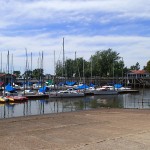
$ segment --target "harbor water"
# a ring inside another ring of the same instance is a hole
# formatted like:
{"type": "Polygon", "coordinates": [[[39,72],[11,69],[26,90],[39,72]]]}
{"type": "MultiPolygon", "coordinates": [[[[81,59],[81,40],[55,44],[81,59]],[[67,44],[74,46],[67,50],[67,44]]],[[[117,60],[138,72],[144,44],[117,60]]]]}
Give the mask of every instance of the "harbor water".
{"type": "Polygon", "coordinates": [[[105,108],[110,108],[135,109],[150,109],[150,89],[142,89],[138,91],[140,92],[138,93],[131,93],[115,95],[105,95],[89,96],[77,98],[60,98],[54,99],[56,98],[42,99],[37,100],[31,99],[30,98],[27,102],[19,103],[12,103],[0,104],[0,119],[7,118],[18,117],[22,116],[39,115],[55,113],[69,112],[74,111],[78,111],[101,108],[107,107],[105,108]]]}

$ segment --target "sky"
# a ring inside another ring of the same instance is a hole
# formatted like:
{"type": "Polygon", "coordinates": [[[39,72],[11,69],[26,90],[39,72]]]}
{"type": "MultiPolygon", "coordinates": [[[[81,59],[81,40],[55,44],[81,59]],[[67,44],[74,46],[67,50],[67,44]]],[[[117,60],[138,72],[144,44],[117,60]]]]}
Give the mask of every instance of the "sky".
{"type": "Polygon", "coordinates": [[[0,42],[1,62],[0,69],[4,71],[8,71],[8,59],[7,55],[9,50],[9,73],[13,70],[19,70],[23,73],[28,65],[28,69],[39,69],[40,63],[39,64],[43,52],[43,64],[44,74],[54,74],[54,62],[61,61],[63,60],[63,37],[64,39],[64,43],[65,59],[75,59],[75,51],[76,53],[76,57],[82,57],[88,61],[91,55],[94,55],[96,51],[111,49],[119,53],[119,56],[123,59],[125,66],[129,67],[139,62],[141,69],[145,66],[150,59],[150,0],[0,0],[0,42]]]}

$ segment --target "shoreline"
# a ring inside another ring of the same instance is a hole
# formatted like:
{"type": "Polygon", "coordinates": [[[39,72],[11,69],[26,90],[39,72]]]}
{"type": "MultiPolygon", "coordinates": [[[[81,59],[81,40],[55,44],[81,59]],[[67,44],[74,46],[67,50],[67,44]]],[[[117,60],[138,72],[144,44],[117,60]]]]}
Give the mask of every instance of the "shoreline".
{"type": "Polygon", "coordinates": [[[132,109],[104,108],[99,109],[89,110],[82,111],[57,113],[53,114],[38,115],[22,117],[8,118],[0,119],[0,135],[2,140],[0,141],[1,149],[9,150],[10,149],[16,150],[23,149],[28,150],[39,149],[50,150],[48,149],[59,150],[89,150],[106,149],[110,150],[115,149],[123,149],[121,150],[130,149],[135,149],[137,150],[146,149],[148,150],[150,146],[149,142],[150,138],[150,109],[132,109]]]}

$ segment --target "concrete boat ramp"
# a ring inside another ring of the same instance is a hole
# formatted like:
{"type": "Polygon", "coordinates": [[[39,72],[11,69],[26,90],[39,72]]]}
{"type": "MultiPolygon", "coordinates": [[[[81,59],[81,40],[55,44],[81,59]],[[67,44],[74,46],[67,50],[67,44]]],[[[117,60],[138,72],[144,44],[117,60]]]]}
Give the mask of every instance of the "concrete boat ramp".
{"type": "Polygon", "coordinates": [[[102,109],[83,111],[67,113],[52,114],[36,116],[22,117],[6,119],[0,119],[0,149],[3,150],[142,150],[150,150],[150,110],[128,109],[104,109],[100,108],[102,109]]]}

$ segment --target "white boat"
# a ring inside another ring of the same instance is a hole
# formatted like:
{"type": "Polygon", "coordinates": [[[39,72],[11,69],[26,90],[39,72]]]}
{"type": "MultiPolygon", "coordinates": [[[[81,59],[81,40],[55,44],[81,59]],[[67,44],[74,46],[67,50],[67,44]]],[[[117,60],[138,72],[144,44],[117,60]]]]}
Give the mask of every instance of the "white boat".
{"type": "Polygon", "coordinates": [[[46,86],[50,89],[57,89],[59,87],[57,85],[51,84],[52,85],[48,85],[46,86]]]}
{"type": "Polygon", "coordinates": [[[27,90],[22,91],[21,94],[24,95],[35,95],[37,93],[31,90],[25,89],[27,90]]]}
{"type": "Polygon", "coordinates": [[[113,86],[109,85],[105,85],[100,88],[111,90],[114,90],[116,88],[113,86]]]}
{"type": "Polygon", "coordinates": [[[114,86],[102,86],[104,87],[97,88],[93,91],[94,93],[94,95],[114,95],[118,94],[118,90],[117,92],[113,87],[114,86]]]}
{"type": "Polygon", "coordinates": [[[94,95],[95,88],[93,87],[88,87],[90,88],[86,88],[84,91],[85,95],[94,95]]]}
{"type": "Polygon", "coordinates": [[[36,90],[42,87],[40,84],[33,84],[32,88],[35,90],[36,90]]]}
{"type": "Polygon", "coordinates": [[[18,92],[17,91],[11,92],[7,91],[3,91],[3,95],[8,96],[18,96],[18,92]]]}
{"type": "Polygon", "coordinates": [[[115,90],[120,91],[127,91],[132,89],[128,87],[122,87],[120,88],[115,88],[115,90]]]}
{"type": "Polygon", "coordinates": [[[22,87],[14,83],[13,84],[13,88],[17,89],[15,90],[20,90],[21,88],[22,87]]]}
{"type": "Polygon", "coordinates": [[[71,90],[72,91],[68,90],[61,90],[63,91],[60,91],[56,92],[58,91],[52,92],[50,92],[49,97],[52,98],[67,98],[72,97],[70,98],[79,97],[83,97],[84,95],[84,93],[78,92],[74,90],[75,91],[71,90]]]}

